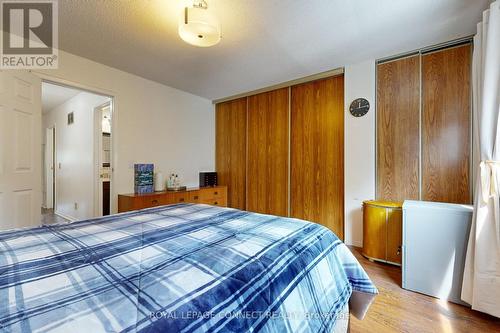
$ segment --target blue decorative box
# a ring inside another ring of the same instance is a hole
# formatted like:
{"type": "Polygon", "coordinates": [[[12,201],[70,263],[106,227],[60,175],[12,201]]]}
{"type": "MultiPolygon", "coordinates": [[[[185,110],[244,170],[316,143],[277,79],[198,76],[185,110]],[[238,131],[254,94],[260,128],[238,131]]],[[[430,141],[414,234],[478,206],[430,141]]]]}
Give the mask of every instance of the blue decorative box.
{"type": "Polygon", "coordinates": [[[150,193],[154,192],[154,164],[134,164],[134,193],[150,193]]]}

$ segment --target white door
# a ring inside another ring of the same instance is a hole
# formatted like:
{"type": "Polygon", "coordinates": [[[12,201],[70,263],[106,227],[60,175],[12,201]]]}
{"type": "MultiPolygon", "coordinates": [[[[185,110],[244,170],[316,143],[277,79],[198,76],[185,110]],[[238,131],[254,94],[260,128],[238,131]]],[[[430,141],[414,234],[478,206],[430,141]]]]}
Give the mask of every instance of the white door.
{"type": "Polygon", "coordinates": [[[45,169],[46,175],[45,174],[46,197],[45,208],[50,209],[54,209],[54,165],[54,128],[47,128],[46,131],[45,154],[45,169]]]}
{"type": "Polygon", "coordinates": [[[26,71],[13,70],[9,71],[0,71],[0,230],[35,226],[40,224],[40,218],[42,199],[41,185],[42,181],[41,168],[41,79],[26,71]]]}

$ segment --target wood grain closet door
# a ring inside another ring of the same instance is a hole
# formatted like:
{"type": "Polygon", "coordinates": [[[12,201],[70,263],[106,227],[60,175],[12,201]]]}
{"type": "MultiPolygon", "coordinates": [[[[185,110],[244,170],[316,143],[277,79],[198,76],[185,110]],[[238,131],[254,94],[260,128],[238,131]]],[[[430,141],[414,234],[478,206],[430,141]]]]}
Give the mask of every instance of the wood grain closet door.
{"type": "Polygon", "coordinates": [[[289,168],[288,161],[289,131],[289,88],[284,88],[248,97],[248,130],[247,143],[248,147],[247,164],[247,210],[262,213],[283,216],[288,216],[288,172],[289,168]]]}
{"type": "Polygon", "coordinates": [[[328,227],[342,240],[344,236],[343,225],[344,217],[344,75],[293,86],[291,92],[291,216],[316,222],[328,227]]]}
{"type": "Polygon", "coordinates": [[[422,200],[466,204],[471,203],[470,178],[471,138],[470,134],[471,122],[470,87],[471,59],[471,45],[467,44],[423,55],[422,62],[422,98],[423,102],[422,141],[422,200]]]}
{"type": "Polygon", "coordinates": [[[218,184],[228,186],[228,206],[239,209],[246,209],[245,187],[246,179],[246,131],[247,99],[245,98],[235,100],[216,104],[216,170],[218,174],[218,184]]]}
{"type": "Polygon", "coordinates": [[[419,121],[420,99],[420,60],[418,55],[380,64],[377,67],[377,199],[393,201],[402,201],[408,199],[418,200],[419,196],[419,121]]]}

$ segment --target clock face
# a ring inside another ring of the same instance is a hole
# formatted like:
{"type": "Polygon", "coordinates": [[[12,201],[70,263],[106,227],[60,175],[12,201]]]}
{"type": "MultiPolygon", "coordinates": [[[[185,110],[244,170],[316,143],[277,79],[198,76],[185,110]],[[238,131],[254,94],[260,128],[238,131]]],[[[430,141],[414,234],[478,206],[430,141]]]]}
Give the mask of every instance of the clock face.
{"type": "Polygon", "coordinates": [[[368,111],[370,107],[369,101],[363,98],[358,98],[353,101],[350,106],[350,113],[355,117],[361,117],[365,115],[368,111]]]}

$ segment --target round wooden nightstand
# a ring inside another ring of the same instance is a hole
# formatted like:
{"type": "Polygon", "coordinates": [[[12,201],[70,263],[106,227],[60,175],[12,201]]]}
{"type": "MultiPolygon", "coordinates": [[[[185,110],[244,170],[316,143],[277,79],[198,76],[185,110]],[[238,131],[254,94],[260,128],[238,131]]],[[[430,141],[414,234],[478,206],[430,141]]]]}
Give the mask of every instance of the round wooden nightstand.
{"type": "Polygon", "coordinates": [[[363,245],[362,254],[369,259],[397,265],[401,265],[402,226],[402,202],[394,202],[377,200],[363,201],[363,245]]]}

